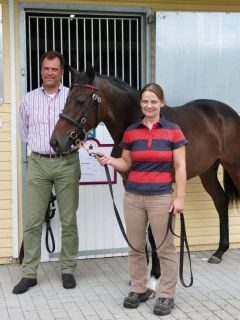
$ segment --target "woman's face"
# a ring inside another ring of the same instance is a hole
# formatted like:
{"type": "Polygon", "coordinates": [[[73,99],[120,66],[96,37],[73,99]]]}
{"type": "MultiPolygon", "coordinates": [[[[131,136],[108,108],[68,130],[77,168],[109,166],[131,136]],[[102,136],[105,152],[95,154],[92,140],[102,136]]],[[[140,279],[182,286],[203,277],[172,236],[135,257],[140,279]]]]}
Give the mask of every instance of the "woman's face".
{"type": "Polygon", "coordinates": [[[150,91],[147,91],[143,92],[140,102],[141,109],[143,114],[148,118],[155,119],[155,118],[158,119],[159,117],[161,107],[165,106],[164,105],[164,102],[158,98],[158,96],[154,93],[150,91]]]}

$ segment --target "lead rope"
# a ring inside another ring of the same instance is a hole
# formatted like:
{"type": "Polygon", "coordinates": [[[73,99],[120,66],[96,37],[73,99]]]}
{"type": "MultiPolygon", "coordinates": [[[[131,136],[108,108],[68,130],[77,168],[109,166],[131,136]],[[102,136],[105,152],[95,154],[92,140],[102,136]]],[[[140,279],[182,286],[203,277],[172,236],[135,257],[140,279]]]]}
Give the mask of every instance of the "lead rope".
{"type": "Polygon", "coordinates": [[[55,242],[53,232],[51,226],[50,221],[55,215],[56,208],[55,207],[55,203],[56,197],[51,191],[51,195],[49,201],[48,207],[46,211],[45,217],[46,229],[45,242],[47,250],[49,253],[53,253],[55,250],[55,242]],[[52,245],[52,249],[50,249],[49,242],[49,236],[51,239],[52,245]]]}
{"type": "MultiPolygon", "coordinates": [[[[53,232],[51,226],[50,221],[55,215],[56,208],[55,207],[55,203],[56,197],[51,191],[51,194],[48,205],[45,215],[46,229],[45,242],[47,250],[49,253],[53,253],[55,250],[55,242],[53,232]],[[52,249],[50,249],[49,242],[49,237],[50,237],[52,244],[52,249]]],[[[22,240],[22,242],[19,254],[19,262],[21,266],[24,256],[24,243],[22,240]]]]}
{"type": "MultiPolygon", "coordinates": [[[[170,230],[173,235],[179,237],[180,239],[180,255],[179,272],[179,276],[181,284],[185,287],[191,287],[193,283],[193,278],[191,260],[190,251],[187,239],[185,224],[184,216],[183,213],[180,213],[181,231],[181,232],[180,236],[174,233],[172,227],[173,209],[169,214],[168,224],[167,228],[166,233],[162,242],[161,243],[155,250],[148,252],[150,254],[157,251],[162,245],[166,239],[167,236],[169,231],[170,230]],[[189,284],[186,284],[183,274],[184,255],[184,251],[185,245],[187,250],[189,262],[190,276],[190,280],[189,284]]],[[[145,251],[141,251],[133,247],[133,246],[129,241],[125,232],[122,221],[116,206],[114,198],[111,179],[109,169],[107,165],[104,166],[104,167],[107,178],[109,188],[113,204],[115,214],[121,231],[124,238],[129,246],[134,250],[139,253],[143,254],[147,253],[145,251]]],[[[97,155],[93,155],[91,156],[95,156],[97,155]]]]}

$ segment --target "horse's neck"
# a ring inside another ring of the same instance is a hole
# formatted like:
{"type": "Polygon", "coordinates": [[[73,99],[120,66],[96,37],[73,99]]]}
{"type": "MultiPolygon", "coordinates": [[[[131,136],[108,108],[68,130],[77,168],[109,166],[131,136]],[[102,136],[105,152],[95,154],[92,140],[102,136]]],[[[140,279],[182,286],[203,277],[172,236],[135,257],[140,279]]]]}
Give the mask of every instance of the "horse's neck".
{"type": "Polygon", "coordinates": [[[141,115],[141,111],[139,106],[138,97],[138,92],[133,90],[128,92],[117,88],[110,82],[105,85],[106,87],[104,91],[105,92],[103,101],[105,110],[103,122],[104,122],[116,146],[121,142],[125,129],[130,125],[140,119],[141,115]]]}

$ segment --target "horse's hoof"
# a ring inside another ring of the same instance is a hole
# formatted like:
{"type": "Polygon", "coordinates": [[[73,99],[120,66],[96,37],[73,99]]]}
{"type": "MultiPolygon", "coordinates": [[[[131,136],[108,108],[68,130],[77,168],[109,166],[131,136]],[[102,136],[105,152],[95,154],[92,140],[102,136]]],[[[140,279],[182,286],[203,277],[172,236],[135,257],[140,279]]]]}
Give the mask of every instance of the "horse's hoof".
{"type": "Polygon", "coordinates": [[[148,299],[154,299],[155,297],[155,291],[151,289],[147,289],[148,299]]]}
{"type": "Polygon", "coordinates": [[[215,264],[220,264],[222,260],[222,259],[213,255],[214,256],[212,256],[208,259],[208,263],[215,264]]]}

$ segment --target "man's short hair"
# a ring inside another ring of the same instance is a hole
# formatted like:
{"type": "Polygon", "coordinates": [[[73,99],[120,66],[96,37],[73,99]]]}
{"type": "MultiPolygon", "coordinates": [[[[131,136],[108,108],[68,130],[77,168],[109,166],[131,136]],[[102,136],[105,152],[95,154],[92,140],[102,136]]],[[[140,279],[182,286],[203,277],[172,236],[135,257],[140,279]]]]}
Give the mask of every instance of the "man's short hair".
{"type": "Polygon", "coordinates": [[[65,61],[64,57],[63,56],[60,52],[56,51],[47,51],[49,52],[45,52],[41,57],[41,67],[43,63],[43,61],[46,57],[48,60],[52,60],[56,58],[59,58],[60,62],[60,66],[63,70],[64,69],[65,61]]]}

